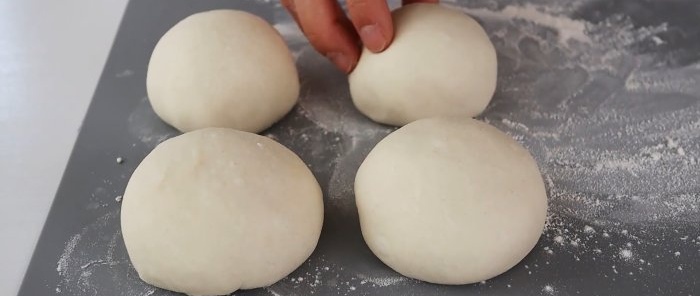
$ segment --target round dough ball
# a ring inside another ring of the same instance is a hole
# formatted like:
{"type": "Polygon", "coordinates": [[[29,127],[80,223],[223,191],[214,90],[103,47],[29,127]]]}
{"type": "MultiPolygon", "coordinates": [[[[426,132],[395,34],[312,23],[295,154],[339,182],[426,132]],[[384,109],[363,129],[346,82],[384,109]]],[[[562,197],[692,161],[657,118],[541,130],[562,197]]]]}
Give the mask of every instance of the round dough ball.
{"type": "Polygon", "coordinates": [[[441,284],[467,284],[489,279],[506,271],[519,262],[535,245],[544,227],[547,207],[546,193],[537,165],[527,150],[508,136],[490,125],[468,118],[445,117],[419,120],[409,124],[386,137],[369,154],[356,175],[355,192],[363,237],[375,255],[394,270],[408,277],[441,284]]]}
{"type": "Polygon", "coordinates": [[[375,121],[387,124],[401,126],[418,119],[436,116],[449,115],[476,116],[484,110],[493,96],[496,87],[497,65],[495,49],[481,26],[474,20],[461,12],[433,4],[411,4],[393,11],[395,36],[391,45],[382,53],[373,53],[365,48],[355,69],[349,76],[350,91],[354,104],[361,112],[375,121]]]}
{"type": "Polygon", "coordinates": [[[136,169],[128,183],[123,199],[121,213],[121,225],[124,241],[132,264],[145,282],[159,287],[192,295],[219,295],[228,294],[238,289],[248,289],[271,285],[293,271],[309,257],[318,242],[323,220],[323,206],[321,190],[315,178],[299,157],[280,144],[263,136],[222,128],[209,128],[192,132],[167,140],[155,148],[136,169]]]}
{"type": "Polygon", "coordinates": [[[247,12],[231,10],[214,10],[191,15],[175,25],[160,39],[153,52],[148,66],[147,81],[147,90],[152,107],[161,119],[183,132],[209,127],[226,127],[251,132],[259,132],[269,127],[289,112],[296,102],[299,94],[299,82],[294,60],[285,43],[277,31],[264,20],[247,12]]]}

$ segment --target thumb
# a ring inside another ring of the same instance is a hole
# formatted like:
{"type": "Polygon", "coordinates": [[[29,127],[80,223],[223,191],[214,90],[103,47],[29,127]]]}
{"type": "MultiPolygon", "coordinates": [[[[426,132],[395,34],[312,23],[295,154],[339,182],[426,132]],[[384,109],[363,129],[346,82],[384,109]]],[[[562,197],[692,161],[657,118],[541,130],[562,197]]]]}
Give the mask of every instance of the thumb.
{"type": "Polygon", "coordinates": [[[365,47],[374,52],[380,52],[387,48],[393,39],[393,27],[391,13],[385,0],[348,0],[347,3],[348,10],[351,20],[359,35],[365,47]]]}

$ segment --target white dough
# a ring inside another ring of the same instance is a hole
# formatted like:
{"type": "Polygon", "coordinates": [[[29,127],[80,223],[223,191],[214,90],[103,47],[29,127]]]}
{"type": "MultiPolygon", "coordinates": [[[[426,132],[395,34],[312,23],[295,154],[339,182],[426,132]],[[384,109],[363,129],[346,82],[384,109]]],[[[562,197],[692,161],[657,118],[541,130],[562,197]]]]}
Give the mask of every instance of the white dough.
{"type": "Polygon", "coordinates": [[[124,240],[131,261],[142,280],[155,286],[192,295],[224,295],[236,290],[268,286],[288,275],[308,258],[317,244],[323,222],[323,206],[321,190],[315,178],[300,158],[283,146],[268,138],[250,133],[221,128],[209,128],[187,133],[161,143],[143,161],[131,176],[122,201],[121,224],[124,240]]]}
{"type": "Polygon", "coordinates": [[[207,127],[226,127],[251,132],[259,132],[269,127],[289,112],[296,102],[299,94],[299,82],[293,58],[280,34],[264,20],[247,12],[232,10],[215,10],[191,15],[175,25],[160,39],[153,52],[148,66],[147,89],[151,105],[162,120],[184,132],[207,127]]]}
{"type": "Polygon", "coordinates": [[[375,121],[382,123],[401,126],[418,119],[436,116],[449,115],[476,116],[484,110],[493,96],[496,87],[497,65],[495,49],[483,29],[476,21],[461,12],[433,4],[412,4],[400,8],[393,12],[395,31],[395,37],[388,49],[381,53],[376,54],[364,49],[358,64],[349,77],[350,90],[354,104],[361,112],[375,121]]]}
{"type": "Polygon", "coordinates": [[[386,264],[405,276],[439,284],[467,284],[489,279],[506,271],[519,262],[535,245],[543,230],[547,207],[546,193],[537,165],[527,150],[507,135],[489,125],[470,118],[444,117],[419,120],[405,126],[386,137],[372,150],[360,167],[355,180],[355,193],[363,237],[373,253],[386,264]]]}

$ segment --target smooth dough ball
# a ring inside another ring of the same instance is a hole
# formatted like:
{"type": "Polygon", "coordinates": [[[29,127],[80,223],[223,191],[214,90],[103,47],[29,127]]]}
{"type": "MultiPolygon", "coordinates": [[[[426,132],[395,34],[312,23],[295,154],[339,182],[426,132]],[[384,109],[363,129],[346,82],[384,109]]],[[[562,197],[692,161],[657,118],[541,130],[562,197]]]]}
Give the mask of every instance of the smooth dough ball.
{"type": "Polygon", "coordinates": [[[219,295],[228,294],[238,289],[248,289],[271,285],[293,271],[309,257],[318,242],[323,220],[323,206],[321,190],[315,178],[300,158],[279,143],[259,135],[222,128],[209,128],[184,134],[161,143],[143,161],[134,172],[126,188],[121,208],[121,226],[126,247],[133,266],[144,281],[155,286],[192,295],[219,295]]]}
{"type": "Polygon", "coordinates": [[[393,11],[395,34],[393,42],[384,52],[375,54],[365,48],[355,69],[349,76],[350,91],[354,104],[361,112],[375,121],[387,124],[401,126],[418,119],[436,116],[450,115],[475,116],[484,110],[495,92],[497,71],[496,52],[488,37],[480,25],[470,17],[458,11],[434,4],[411,4],[393,11]]]}
{"type": "Polygon", "coordinates": [[[501,274],[517,264],[535,245],[543,230],[547,207],[546,193],[537,165],[527,150],[507,135],[489,125],[469,118],[444,117],[419,120],[409,124],[386,137],[370,153],[360,167],[355,179],[355,193],[363,237],[373,253],[394,270],[408,277],[441,284],[463,284],[479,282],[501,274]]]}
{"type": "Polygon", "coordinates": [[[269,127],[289,112],[296,102],[299,94],[299,82],[294,60],[285,43],[277,31],[264,20],[247,12],[232,10],[215,10],[191,15],[174,26],[160,39],[153,52],[148,66],[147,89],[151,105],[161,119],[183,132],[209,127],[226,127],[251,132],[259,132],[269,127]]]}

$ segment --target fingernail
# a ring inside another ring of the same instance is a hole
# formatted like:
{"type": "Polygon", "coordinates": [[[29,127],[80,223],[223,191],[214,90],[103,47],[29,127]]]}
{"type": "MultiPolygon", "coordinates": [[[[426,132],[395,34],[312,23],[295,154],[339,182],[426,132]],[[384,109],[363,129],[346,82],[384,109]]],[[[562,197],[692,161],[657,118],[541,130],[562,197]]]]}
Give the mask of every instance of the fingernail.
{"type": "Polygon", "coordinates": [[[348,57],[348,56],[340,52],[331,52],[326,55],[336,66],[346,73],[348,73],[352,70],[353,64],[353,63],[348,57]]]}
{"type": "Polygon", "coordinates": [[[367,25],[362,27],[359,32],[361,38],[364,45],[368,49],[373,52],[379,52],[385,49],[387,43],[386,39],[381,32],[378,26],[373,24],[374,25],[367,25]]]}

